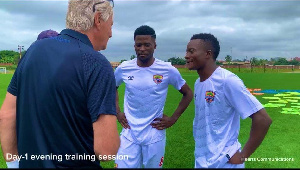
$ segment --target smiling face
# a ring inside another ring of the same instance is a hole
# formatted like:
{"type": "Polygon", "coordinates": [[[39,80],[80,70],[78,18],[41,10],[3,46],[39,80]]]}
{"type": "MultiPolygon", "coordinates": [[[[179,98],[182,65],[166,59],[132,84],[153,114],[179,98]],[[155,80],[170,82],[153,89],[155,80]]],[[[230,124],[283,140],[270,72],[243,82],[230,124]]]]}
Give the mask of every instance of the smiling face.
{"type": "Polygon", "coordinates": [[[207,49],[207,44],[205,41],[198,39],[194,39],[189,42],[187,46],[185,60],[186,58],[187,68],[190,70],[200,70],[204,68],[206,66],[207,62],[211,60],[212,58],[212,51],[207,49]]]}
{"type": "Polygon", "coordinates": [[[137,35],[135,38],[135,42],[134,47],[136,52],[137,58],[140,61],[144,63],[150,62],[153,57],[154,50],[156,49],[156,43],[154,38],[153,38],[149,35],[137,35]]]}

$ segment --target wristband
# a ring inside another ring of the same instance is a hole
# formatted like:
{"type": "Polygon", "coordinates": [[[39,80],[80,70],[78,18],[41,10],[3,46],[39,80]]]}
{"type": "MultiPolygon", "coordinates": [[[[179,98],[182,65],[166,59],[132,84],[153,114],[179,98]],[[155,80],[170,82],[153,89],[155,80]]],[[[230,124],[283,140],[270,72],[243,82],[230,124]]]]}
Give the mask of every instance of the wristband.
{"type": "Polygon", "coordinates": [[[19,168],[19,161],[18,160],[14,160],[16,161],[6,162],[7,168],[19,168]]]}

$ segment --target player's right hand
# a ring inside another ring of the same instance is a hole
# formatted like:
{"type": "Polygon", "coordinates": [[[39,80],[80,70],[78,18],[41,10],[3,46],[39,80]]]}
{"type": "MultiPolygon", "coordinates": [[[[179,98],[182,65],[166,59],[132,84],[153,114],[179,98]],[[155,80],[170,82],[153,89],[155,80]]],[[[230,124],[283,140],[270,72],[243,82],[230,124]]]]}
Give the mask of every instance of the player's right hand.
{"type": "Polygon", "coordinates": [[[121,112],[120,111],[117,115],[117,118],[118,120],[122,126],[123,127],[126,129],[128,129],[126,128],[130,129],[130,127],[128,123],[127,119],[125,115],[125,113],[121,112]]]}
{"type": "Polygon", "coordinates": [[[230,159],[228,162],[228,163],[233,164],[240,164],[244,163],[245,160],[243,154],[238,150],[230,159]]]}

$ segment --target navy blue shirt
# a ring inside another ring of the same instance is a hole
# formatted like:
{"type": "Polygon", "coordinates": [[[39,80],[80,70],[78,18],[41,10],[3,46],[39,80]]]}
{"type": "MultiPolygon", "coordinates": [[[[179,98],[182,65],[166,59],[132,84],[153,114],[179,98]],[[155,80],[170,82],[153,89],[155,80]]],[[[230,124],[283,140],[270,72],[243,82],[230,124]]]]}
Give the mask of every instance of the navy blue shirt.
{"type": "Polygon", "coordinates": [[[39,167],[43,168],[78,167],[99,167],[100,163],[94,153],[93,122],[95,122],[101,114],[109,114],[116,115],[115,104],[115,98],[116,88],[113,69],[107,59],[101,54],[93,49],[93,47],[87,36],[78,32],[68,29],[64,29],[59,36],[36,41],[32,44],[23,57],[19,64],[8,88],[8,92],[17,96],[17,140],[19,156],[23,157],[20,162],[20,168],[35,168],[39,167]]]}

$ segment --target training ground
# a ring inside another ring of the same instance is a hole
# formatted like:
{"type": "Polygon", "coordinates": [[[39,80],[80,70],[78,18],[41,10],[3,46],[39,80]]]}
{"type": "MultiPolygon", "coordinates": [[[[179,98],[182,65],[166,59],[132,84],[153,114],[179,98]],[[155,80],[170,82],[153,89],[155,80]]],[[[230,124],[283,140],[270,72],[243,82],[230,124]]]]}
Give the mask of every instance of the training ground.
{"type": "MultiPolygon", "coordinates": [[[[251,157],[251,161],[246,162],[246,168],[300,168],[299,142],[300,140],[300,115],[296,114],[282,114],[283,108],[281,107],[266,107],[267,112],[273,120],[273,122],[263,142],[251,157]]],[[[194,168],[194,143],[192,129],[194,114],[194,99],[187,109],[175,124],[171,127],[167,129],[167,143],[163,168],[194,168]]],[[[253,89],[272,90],[300,90],[300,74],[298,73],[293,74],[289,73],[281,73],[277,71],[272,73],[254,72],[247,72],[233,70],[243,81],[247,88],[253,89]]],[[[165,114],[172,115],[176,108],[181,98],[181,94],[177,90],[170,86],[164,111],[165,114]]],[[[241,120],[241,128],[239,136],[240,143],[244,146],[249,137],[251,122],[251,118],[241,120]]],[[[2,105],[6,92],[7,87],[13,74],[0,74],[0,105],[2,105]]],[[[199,75],[194,71],[189,71],[183,68],[184,69],[179,69],[183,77],[187,82],[191,89],[194,89],[194,84],[199,75]]],[[[263,105],[271,101],[262,97],[274,97],[274,94],[265,94],[256,96],[263,105]]],[[[114,164],[112,160],[111,162],[102,162],[101,164],[103,168],[113,168],[114,164]]],[[[124,89],[124,84],[119,89],[119,93],[120,103],[123,103],[124,89]]],[[[0,168],[5,168],[6,165],[1,152],[0,155],[0,168]]],[[[300,103],[300,100],[292,102],[296,105],[300,103]]],[[[287,103],[285,107],[291,107],[291,103],[287,103]]],[[[121,131],[121,127],[118,123],[119,132],[121,131]]],[[[293,95],[297,97],[300,97],[300,95],[293,95]]]]}

